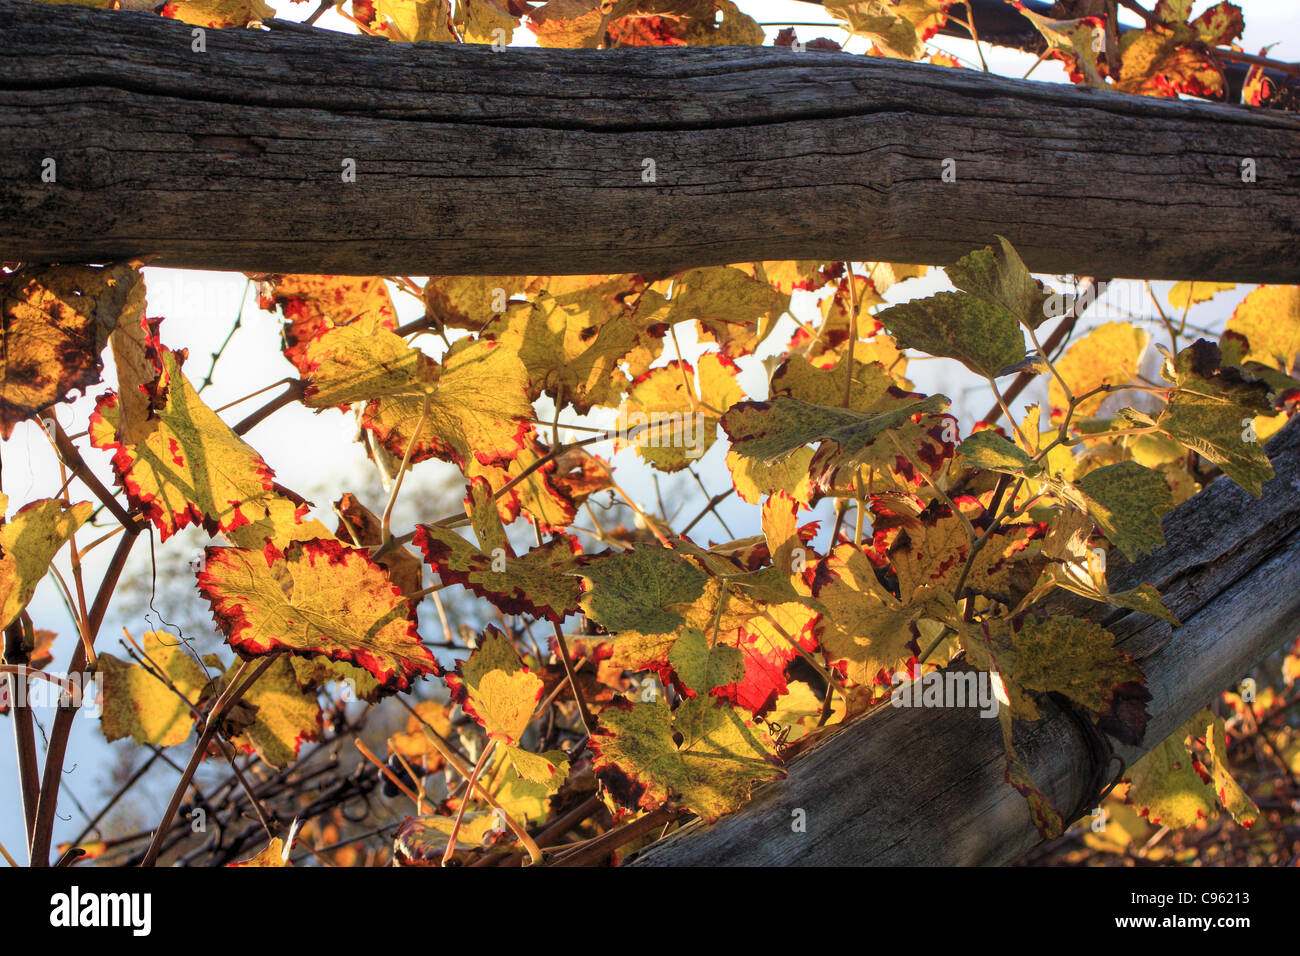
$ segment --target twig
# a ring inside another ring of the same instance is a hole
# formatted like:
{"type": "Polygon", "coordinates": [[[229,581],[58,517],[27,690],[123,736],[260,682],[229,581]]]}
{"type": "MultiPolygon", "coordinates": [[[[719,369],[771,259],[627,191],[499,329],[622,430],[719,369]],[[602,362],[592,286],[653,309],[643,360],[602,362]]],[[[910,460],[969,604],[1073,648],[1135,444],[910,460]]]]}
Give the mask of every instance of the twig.
{"type": "MultiPolygon", "coordinates": [[[[75,699],[66,696],[61,699],[50,734],[42,776],[35,829],[31,843],[31,865],[38,867],[48,866],[54,820],[68,739],[79,704],[75,699]]],[[[127,528],[112,557],[89,613],[88,629],[92,646],[132,546],[139,533],[139,527],[133,524],[127,528]]],[[[86,668],[85,644],[77,643],[69,667],[69,673],[79,673],[86,668]]]]}
{"type": "Polygon", "coordinates": [[[209,744],[218,731],[229,707],[237,703],[258,678],[278,659],[280,652],[274,650],[258,664],[245,682],[238,682],[249,666],[250,662],[244,661],[230,682],[213,704],[203,731],[159,825],[140,865],[145,868],[153,867],[186,790],[206,752],[209,744]]]}
{"type": "Polygon", "coordinates": [[[578,707],[585,732],[590,736],[596,724],[588,710],[585,700],[577,683],[566,641],[560,624],[553,621],[554,635],[557,643],[557,647],[571,689],[578,707]]]}

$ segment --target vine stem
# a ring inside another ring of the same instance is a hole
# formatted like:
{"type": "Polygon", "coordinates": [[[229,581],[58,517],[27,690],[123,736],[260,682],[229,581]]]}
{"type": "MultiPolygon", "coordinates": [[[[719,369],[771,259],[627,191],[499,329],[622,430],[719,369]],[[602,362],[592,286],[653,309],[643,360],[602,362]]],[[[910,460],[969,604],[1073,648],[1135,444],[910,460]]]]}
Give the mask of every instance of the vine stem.
{"type": "Polygon", "coordinates": [[[846,408],[850,407],[853,379],[853,369],[858,333],[858,314],[856,293],[852,263],[845,261],[846,282],[850,306],[850,329],[848,343],[848,352],[842,360],[846,366],[846,371],[842,404],[846,408]]]}
{"type": "Polygon", "coordinates": [[[410,790],[394,772],[380,760],[360,738],[354,738],[353,743],[362,756],[372,764],[401,792],[415,803],[417,815],[423,813],[422,799],[414,792],[410,790]]]}
{"type": "Polygon", "coordinates": [[[459,831],[461,827],[466,809],[475,792],[478,780],[489,757],[495,750],[497,741],[494,739],[488,742],[473,769],[468,781],[467,791],[462,800],[451,830],[441,861],[441,866],[446,867],[453,856],[459,831]]]}
{"type": "Polygon", "coordinates": [[[155,866],[162,845],[186,791],[213,738],[217,734],[228,709],[240,700],[249,689],[279,657],[281,652],[273,651],[255,666],[251,675],[241,684],[240,679],[250,667],[250,661],[244,661],[230,682],[214,702],[198,742],[149,845],[140,866],[145,869],[155,866]]]}
{"type": "MultiPolygon", "coordinates": [[[[1049,353],[1058,348],[1072,333],[1083,311],[1080,307],[1080,302],[1094,302],[1096,290],[1109,283],[1109,279],[1088,278],[1069,311],[1044,342],[1041,350],[1045,361],[1050,361],[1049,353]]],[[[1006,404],[1013,402],[1038,375],[1032,371],[1019,373],[1005,392],[1004,399],[1006,404]]],[[[995,404],[979,421],[983,424],[990,424],[996,421],[1001,411],[1001,404],[995,404]]]]}
{"type": "Polygon", "coordinates": [[[231,428],[238,435],[243,435],[275,412],[303,398],[305,391],[305,384],[300,380],[290,380],[286,390],[257,409],[231,428]]]}
{"type": "MultiPolygon", "coordinates": [[[[31,866],[48,867],[54,820],[67,746],[74,718],[79,706],[75,699],[65,696],[60,701],[49,736],[38,801],[35,827],[30,844],[31,866]]],[[[107,610],[109,602],[140,529],[133,523],[128,526],[111,559],[89,612],[88,631],[92,646],[107,610]]],[[[79,642],[75,647],[69,666],[69,673],[79,673],[85,669],[87,660],[84,644],[79,642]]]]}
{"type": "Polygon", "coordinates": [[[680,814],[679,808],[663,807],[579,845],[553,860],[550,865],[560,867],[586,866],[599,862],[615,850],[637,838],[677,819],[680,814]]]}
{"type": "Polygon", "coordinates": [[[585,700],[577,683],[566,641],[559,623],[552,621],[556,642],[569,684],[575,698],[586,733],[590,736],[595,726],[594,721],[587,707],[585,700]]]}
{"type": "MultiPolygon", "coordinates": [[[[15,747],[24,817],[26,842],[30,851],[36,826],[40,787],[40,775],[33,716],[24,693],[20,697],[17,671],[9,671],[8,686],[10,691],[15,747]]],[[[4,630],[4,656],[6,660],[22,660],[25,664],[28,659],[23,646],[23,629],[21,623],[15,622],[4,630]]],[[[22,690],[26,691],[26,676],[22,690]]]]}
{"type": "Polygon", "coordinates": [[[420,415],[410,437],[400,466],[382,516],[381,527],[381,546],[391,540],[391,517],[402,486],[405,475],[409,469],[415,445],[428,416],[431,394],[426,391],[420,415]]]}
{"type": "MultiPolygon", "coordinates": [[[[448,741],[443,738],[408,702],[399,696],[397,700],[422,726],[424,733],[439,753],[462,777],[468,781],[472,772],[448,741]]],[[[482,785],[476,783],[475,788],[479,796],[495,811],[501,813],[506,825],[513,832],[527,852],[533,864],[540,864],[543,860],[543,855],[537,843],[522,825],[517,822],[482,785]]]]}
{"type": "Polygon", "coordinates": [[[0,664],[0,673],[40,678],[60,688],[66,693],[72,693],[72,685],[57,677],[40,670],[31,668],[24,664],[0,664]]]}

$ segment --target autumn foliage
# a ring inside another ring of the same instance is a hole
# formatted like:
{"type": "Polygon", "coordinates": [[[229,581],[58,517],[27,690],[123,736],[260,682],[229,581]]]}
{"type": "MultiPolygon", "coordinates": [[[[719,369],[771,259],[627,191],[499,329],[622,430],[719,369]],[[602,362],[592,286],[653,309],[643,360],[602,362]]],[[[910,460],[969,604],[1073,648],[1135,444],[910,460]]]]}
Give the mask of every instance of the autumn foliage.
{"type": "MultiPolygon", "coordinates": [[[[829,729],[885,705],[895,684],[961,661],[988,674],[997,690],[1009,785],[1021,790],[1044,837],[1058,837],[1072,821],[1042,793],[1013,748],[1013,724],[1037,719],[1048,694],[1118,741],[1143,743],[1150,697],[1141,668],[1095,620],[1046,610],[1059,591],[1178,623],[1150,584],[1117,593],[1107,586],[1106,561],[1131,560],[1165,545],[1161,516],[1220,475],[1257,496],[1274,472],[1261,445],[1296,409],[1300,294],[1294,286],[1250,291],[1218,338],[1188,331],[1187,309],[1223,290],[1203,283],[1175,286],[1159,342],[1145,323],[1110,321],[1054,350],[1044,338],[1088,308],[1075,287],[1033,278],[1008,240],[993,236],[944,271],[954,290],[908,300],[890,289],[929,272],[923,265],[805,261],[741,263],[663,275],[411,277],[255,276],[265,320],[281,322],[286,384],[267,412],[296,402],[322,415],[354,417],[365,453],[391,489],[382,512],[340,487],[332,531],[321,508],[276,481],[274,448],[257,448],[199,393],[180,322],[146,314],[140,265],[5,267],[0,422],[6,440],[25,421],[41,425],[73,479],[7,514],[0,528],[0,608],[10,669],[48,667],[49,634],[24,610],[55,560],[133,542],[198,528],[208,542],[191,581],[227,651],[200,657],[164,629],[138,635],[132,660],[93,648],[121,567],[103,582],[103,601],[69,601],[81,645],[74,663],[99,675],[105,740],[193,752],[189,767],[251,753],[267,776],[297,766],[316,745],[358,732],[347,706],[406,700],[410,718],[363,767],[405,803],[402,827],[355,839],[400,864],[615,861],[674,825],[731,814],[829,729]],[[945,394],[923,394],[907,376],[917,352],[955,362],[989,386],[1002,411],[962,430],[945,394]],[[407,474],[434,459],[458,469],[464,508],[396,528],[391,513],[407,474]],[[621,448],[636,449],[629,471],[697,474],[704,497],[674,517],[645,508],[610,463],[621,448]],[[733,495],[752,507],[754,524],[730,540],[712,541],[697,530],[719,501],[733,495]],[[69,437],[58,423],[62,404],[96,390],[88,433],[69,437]],[[1008,385],[1041,376],[1049,382],[1047,404],[1003,402],[1008,385]],[[774,338],[796,295],[818,303],[819,320],[774,338]],[[461,588],[476,601],[476,617],[449,624],[442,599],[461,588]],[[424,317],[399,325],[393,296],[418,298],[424,317]],[[723,443],[725,468],[698,475],[698,458],[723,443]],[[599,501],[618,501],[627,520],[603,526],[599,501]],[[419,626],[424,603],[436,604],[444,634],[419,626]],[[674,331],[687,326],[701,346],[688,361],[674,331]],[[95,480],[86,462],[109,463],[116,488],[95,480]],[[104,349],[111,349],[117,381],[102,382],[104,349]],[[1163,356],[1155,379],[1142,359],[1155,349],[1163,356]]],[[[506,42],[524,28],[549,47],[761,45],[764,31],[730,0],[354,1],[339,8],[360,31],[402,42],[506,42]]],[[[1225,1],[1191,17],[1191,3],[1159,0],[1147,25],[1108,47],[1104,17],[1051,20],[1026,12],[1075,81],[1153,96],[1223,95],[1215,52],[1241,36],[1241,11],[1225,1]]],[[[1190,827],[1224,812],[1249,827],[1262,813],[1233,775],[1223,708],[1204,711],[1126,772],[1111,801],[1156,824],[1190,827]]],[[[828,3],[825,8],[881,55],[920,60],[955,6],[946,0],[828,3]]],[[[273,13],[257,0],[166,3],[160,14],[209,27],[241,27],[273,13]]],[[[309,839],[342,862],[358,861],[334,802],[318,806],[306,791],[295,796],[309,839]]],[[[283,865],[299,833],[272,824],[240,844],[240,865],[283,865]]],[[[177,815],[186,779],[144,860],[153,862],[177,815]]],[[[1300,736],[1291,731],[1280,744],[1295,773],[1300,736]]]]}

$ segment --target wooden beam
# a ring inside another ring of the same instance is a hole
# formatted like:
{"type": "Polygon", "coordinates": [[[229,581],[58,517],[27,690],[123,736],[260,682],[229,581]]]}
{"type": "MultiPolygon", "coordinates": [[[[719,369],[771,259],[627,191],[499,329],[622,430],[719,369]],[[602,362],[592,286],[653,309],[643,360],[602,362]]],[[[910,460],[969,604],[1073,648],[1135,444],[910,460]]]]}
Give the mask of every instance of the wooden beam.
{"type": "MultiPolygon", "coordinates": [[[[1005,757],[998,721],[979,717],[974,709],[901,709],[885,706],[852,723],[791,762],[788,777],[765,788],[739,812],[707,828],[694,823],[639,855],[635,865],[994,865],[1016,860],[1040,841],[1023,798],[1004,780],[1005,757]],[[807,832],[792,831],[792,810],[805,810],[807,832]]],[[[1164,517],[1167,544],[1133,565],[1111,568],[1110,583],[1115,590],[1147,582],[1158,586],[1181,628],[1135,612],[1098,612],[1099,605],[1062,601],[1057,608],[1097,619],[1118,635],[1118,646],[1139,659],[1153,697],[1147,708],[1152,715],[1142,747],[1113,746],[1129,766],[1300,630],[1300,420],[1292,421],[1267,447],[1277,473],[1258,501],[1223,478],[1164,517]]],[[[1047,699],[1042,720],[1018,727],[1015,742],[1033,777],[1064,814],[1087,812],[1096,796],[1087,736],[1076,720],[1047,699]]]]}
{"type": "Polygon", "coordinates": [[[1037,272],[1255,282],[1300,280],[1300,117],[1270,111],[1137,97],[843,54],[748,48],[571,51],[396,43],[324,33],[207,30],[205,52],[193,52],[191,26],[150,15],[0,0],[0,259],[42,262],[153,256],[158,265],[249,271],[380,274],[669,272],[693,266],[762,259],[861,259],[947,264],[1001,232],[1037,272]],[[1242,182],[1244,160],[1254,161],[1256,182],[1242,182]],[[941,180],[945,159],[955,163],[955,183],[941,180]],[[356,182],[344,182],[346,160],[355,161],[356,182]]]}

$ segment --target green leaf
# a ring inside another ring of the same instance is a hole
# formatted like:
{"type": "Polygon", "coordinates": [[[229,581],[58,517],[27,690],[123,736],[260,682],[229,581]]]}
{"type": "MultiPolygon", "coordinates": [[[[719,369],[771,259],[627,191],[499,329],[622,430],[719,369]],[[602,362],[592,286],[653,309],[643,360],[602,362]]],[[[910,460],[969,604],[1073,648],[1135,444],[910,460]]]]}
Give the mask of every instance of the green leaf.
{"type": "Polygon", "coordinates": [[[1165,540],[1160,523],[1160,516],[1171,508],[1173,503],[1168,484],[1162,473],[1145,467],[1134,461],[1125,461],[1095,469],[1076,481],[1076,486],[1085,498],[1088,513],[1095,519],[1108,539],[1121,549],[1130,560],[1163,545],[1165,540]]]}
{"type": "Polygon", "coordinates": [[[852,32],[870,39],[888,56],[911,60],[921,59],[925,51],[925,41],[945,23],[947,11],[955,0],[857,0],[853,3],[842,0],[830,0],[824,5],[829,14],[848,23],[852,32]]]}
{"type": "Polygon", "coordinates": [[[1032,477],[1040,473],[1042,469],[1027,453],[991,429],[986,429],[974,433],[962,442],[958,450],[972,466],[987,470],[1032,477]]]}
{"type": "Polygon", "coordinates": [[[1256,415],[1271,412],[1271,388],[1267,383],[1246,377],[1233,367],[1221,368],[1221,354],[1217,346],[1205,340],[1199,340],[1165,362],[1163,374],[1177,385],[1156,422],[1157,427],[1167,435],[1221,468],[1228,477],[1256,497],[1261,497],[1263,483],[1275,476],[1272,466],[1256,438],[1252,425],[1256,415]]]}
{"type": "MultiPolygon", "coordinates": [[[[889,407],[871,412],[814,405],[781,395],[767,402],[742,402],[734,405],[720,421],[736,453],[770,465],[778,463],[811,442],[821,442],[819,449],[811,460],[809,470],[815,485],[827,487],[841,468],[852,468],[869,460],[876,442],[892,432],[903,449],[917,449],[931,427],[943,428],[944,422],[932,417],[948,408],[948,399],[940,394],[922,398],[907,395],[889,400],[889,407]],[[913,416],[921,416],[921,422],[913,422],[913,416]]],[[[885,441],[880,451],[884,461],[891,462],[901,454],[893,442],[885,441]]]]}
{"type": "Polygon", "coordinates": [[[1151,584],[1142,584],[1137,587],[1119,592],[1107,592],[1103,598],[1111,605],[1141,612],[1165,620],[1175,627],[1180,626],[1180,622],[1165,606],[1157,589],[1151,584]]]}
{"type": "Polygon", "coordinates": [[[672,550],[655,546],[641,546],[625,552],[594,555],[582,572],[587,584],[587,592],[582,602],[583,612],[612,632],[631,631],[643,634],[667,634],[675,632],[686,620],[676,608],[694,602],[702,595],[709,575],[672,550]]]}
{"type": "Polygon", "coordinates": [[[674,794],[707,823],[735,810],[745,803],[754,784],[782,776],[769,747],[758,739],[738,711],[713,697],[702,696],[683,701],[674,713],[662,698],[653,702],[606,708],[600,715],[601,730],[591,737],[596,772],[611,794],[623,805],[652,809],[662,806],[674,794]]]}
{"type": "Polygon", "coordinates": [[[1035,329],[1050,317],[1044,306],[1051,296],[1039,281],[1034,279],[1010,243],[1003,237],[997,236],[998,248],[991,246],[968,254],[945,270],[950,280],[956,287],[1004,309],[1023,325],[1035,329]]]}
{"type": "Polygon", "coordinates": [[[876,318],[897,337],[901,346],[915,348],[931,355],[954,358],[979,375],[992,379],[1002,374],[1004,370],[1021,362],[1026,356],[1024,338],[1015,318],[1003,308],[968,293],[943,293],[897,305],[878,313],[876,318]]]}
{"type": "Polygon", "coordinates": [[[1140,742],[1148,718],[1144,705],[1151,697],[1139,666],[1130,656],[1114,647],[1114,634],[1085,619],[1064,615],[1049,617],[1031,613],[1013,638],[1014,662],[1011,667],[1008,694],[1014,699],[1019,690],[1060,693],[1102,719],[1099,726],[1122,741],[1136,745],[1140,742]]]}
{"type": "Polygon", "coordinates": [[[738,648],[721,644],[710,646],[708,639],[702,631],[696,628],[684,628],[680,633],[669,654],[669,662],[684,687],[694,695],[705,695],[711,690],[738,682],[744,677],[745,668],[743,654],[738,648]]]}

